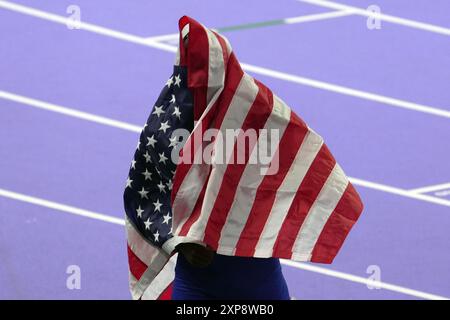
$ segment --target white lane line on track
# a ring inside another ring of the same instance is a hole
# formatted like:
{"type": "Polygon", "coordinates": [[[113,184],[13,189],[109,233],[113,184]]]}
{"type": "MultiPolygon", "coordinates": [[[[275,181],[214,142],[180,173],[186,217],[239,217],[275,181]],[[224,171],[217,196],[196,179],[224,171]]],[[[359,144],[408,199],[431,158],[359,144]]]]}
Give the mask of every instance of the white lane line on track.
{"type": "Polygon", "coordinates": [[[63,212],[98,220],[115,224],[121,225],[125,225],[124,220],[120,218],[117,218],[112,216],[83,209],[59,203],[52,201],[15,192],[0,188],[0,196],[7,198],[48,208],[63,212]]]}
{"type": "Polygon", "coordinates": [[[242,67],[247,71],[267,76],[278,79],[300,84],[311,87],[337,93],[344,95],[360,98],[365,100],[374,101],[386,105],[429,114],[446,118],[450,118],[450,111],[429,106],[389,97],[338,85],[303,77],[290,74],[252,65],[241,63],[242,67]]]}
{"type": "Polygon", "coordinates": [[[142,127],[124,122],[93,114],[62,106],[34,99],[4,91],[0,91],[0,98],[26,105],[41,109],[58,113],[77,118],[113,127],[135,132],[141,132],[142,127]]]}
{"type": "MultiPolygon", "coordinates": [[[[446,118],[450,118],[450,111],[430,106],[390,97],[342,86],[330,83],[274,70],[245,63],[240,63],[246,71],[270,77],[319,89],[381,103],[386,105],[424,113],[446,118]]],[[[81,29],[92,32],[126,41],[170,52],[176,52],[177,47],[144,38],[102,27],[81,21],[81,29]]],[[[32,8],[0,0],[0,7],[5,9],[62,24],[69,22],[68,18],[32,8]]]]}
{"type": "Polygon", "coordinates": [[[431,24],[404,18],[399,17],[382,13],[375,13],[365,9],[348,5],[343,4],[331,1],[321,0],[296,0],[299,2],[307,3],[331,9],[338,10],[353,10],[354,14],[367,17],[371,17],[380,19],[380,20],[408,27],[421,30],[443,35],[450,36],[450,29],[443,27],[431,24]]]}
{"type": "Polygon", "coordinates": [[[362,284],[371,286],[375,286],[383,289],[400,293],[424,299],[433,300],[449,300],[449,298],[420,291],[384,282],[375,282],[372,280],[366,278],[321,267],[315,266],[315,265],[287,260],[281,260],[282,264],[299,269],[316,273],[349,281],[362,284]]]}
{"type": "Polygon", "coordinates": [[[339,17],[343,17],[351,15],[353,15],[353,10],[339,10],[337,11],[327,12],[323,13],[307,15],[288,18],[283,19],[286,24],[296,24],[309,22],[320,21],[339,17]]]}
{"type": "Polygon", "coordinates": [[[442,190],[443,189],[449,189],[450,187],[450,183],[444,183],[442,184],[434,185],[417,188],[409,190],[409,192],[418,194],[425,193],[442,190]]]}
{"type": "Polygon", "coordinates": [[[390,186],[377,183],[355,178],[350,177],[349,179],[352,184],[372,189],[381,191],[392,194],[414,199],[432,203],[444,206],[450,207],[450,200],[443,199],[423,194],[411,192],[410,190],[406,190],[390,186]]]}
{"type": "MultiPolygon", "coordinates": [[[[80,29],[94,33],[118,39],[124,41],[146,46],[171,52],[176,52],[177,48],[166,44],[146,39],[142,37],[119,31],[82,21],[79,23],[80,29]]],[[[0,0],[0,7],[11,11],[31,16],[64,25],[73,24],[73,21],[67,17],[51,13],[41,10],[7,1],[0,0]]]]}
{"type": "MultiPolygon", "coordinates": [[[[132,124],[89,113],[83,112],[73,109],[34,99],[4,91],[0,91],[0,98],[1,98],[45,110],[62,114],[68,116],[93,122],[133,132],[141,132],[142,127],[132,124]]],[[[349,177],[350,181],[355,185],[380,191],[405,197],[432,203],[445,206],[450,206],[450,200],[447,200],[431,196],[416,193],[406,190],[361,179],[349,177]]]]}
{"type": "MultiPolygon", "coordinates": [[[[445,297],[411,289],[383,282],[374,282],[368,279],[350,274],[304,263],[296,262],[282,259],[280,263],[294,268],[316,273],[352,282],[368,285],[377,286],[386,290],[393,291],[423,299],[440,300],[449,299],[445,297]]],[[[0,188],[0,196],[10,199],[16,200],[27,203],[64,212],[71,214],[124,226],[125,224],[124,219],[119,218],[63,204],[36,197],[34,197],[23,194],[0,188]]]]}

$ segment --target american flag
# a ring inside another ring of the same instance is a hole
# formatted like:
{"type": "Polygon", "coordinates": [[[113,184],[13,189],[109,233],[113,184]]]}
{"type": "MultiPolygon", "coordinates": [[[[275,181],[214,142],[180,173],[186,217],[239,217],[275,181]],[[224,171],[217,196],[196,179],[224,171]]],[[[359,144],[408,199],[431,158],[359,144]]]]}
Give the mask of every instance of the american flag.
{"type": "Polygon", "coordinates": [[[179,21],[180,39],[174,70],[156,103],[142,132],[131,166],[124,195],[130,274],[130,289],[134,299],[159,299],[170,298],[176,258],[175,247],[182,242],[192,242],[210,246],[219,254],[255,257],[275,257],[301,261],[331,263],[341,247],[347,235],[362,211],[363,206],[359,196],[319,135],[310,128],[279,98],[266,87],[243,71],[227,39],[185,15],[179,21]],[[215,139],[202,139],[211,128],[224,135],[227,130],[241,130],[232,145],[234,151],[225,156],[225,161],[218,161],[219,145],[215,139]],[[257,140],[249,143],[243,162],[229,161],[237,155],[236,143],[249,129],[257,132],[257,140]],[[274,145],[268,163],[250,163],[249,159],[264,145],[274,145]],[[175,129],[187,129],[190,134],[184,144],[180,144],[179,137],[173,134],[175,129]],[[212,147],[212,161],[200,161],[205,148],[212,147]],[[263,134],[261,129],[278,131],[278,138],[263,134]],[[170,155],[173,149],[181,155],[176,165],[170,155]]]}

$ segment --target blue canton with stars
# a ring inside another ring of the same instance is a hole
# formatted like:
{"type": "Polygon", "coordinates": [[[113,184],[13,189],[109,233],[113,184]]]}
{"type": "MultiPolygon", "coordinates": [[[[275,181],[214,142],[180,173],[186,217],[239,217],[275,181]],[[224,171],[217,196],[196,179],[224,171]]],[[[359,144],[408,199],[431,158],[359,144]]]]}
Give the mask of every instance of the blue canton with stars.
{"type": "Polygon", "coordinates": [[[124,202],[126,214],[130,221],[142,235],[152,243],[159,247],[172,236],[172,213],[170,205],[172,182],[176,167],[171,158],[172,149],[176,148],[179,152],[179,137],[171,137],[174,130],[183,128],[191,132],[194,124],[193,113],[193,100],[191,92],[187,89],[187,67],[174,66],[174,72],[167,82],[154,106],[142,131],[140,137],[129,172],[124,193],[124,202]]]}

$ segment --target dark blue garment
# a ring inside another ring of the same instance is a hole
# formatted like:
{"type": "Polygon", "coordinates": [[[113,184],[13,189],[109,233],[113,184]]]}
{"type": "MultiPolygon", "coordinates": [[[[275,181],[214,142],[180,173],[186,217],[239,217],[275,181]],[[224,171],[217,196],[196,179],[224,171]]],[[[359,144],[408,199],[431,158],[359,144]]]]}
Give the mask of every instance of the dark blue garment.
{"type": "Polygon", "coordinates": [[[175,277],[172,296],[172,300],[204,300],[227,299],[250,300],[286,300],[290,299],[288,289],[282,273],[279,259],[273,258],[256,258],[229,256],[215,254],[212,262],[207,268],[200,268],[190,265],[181,253],[178,256],[175,272],[175,277]]]}

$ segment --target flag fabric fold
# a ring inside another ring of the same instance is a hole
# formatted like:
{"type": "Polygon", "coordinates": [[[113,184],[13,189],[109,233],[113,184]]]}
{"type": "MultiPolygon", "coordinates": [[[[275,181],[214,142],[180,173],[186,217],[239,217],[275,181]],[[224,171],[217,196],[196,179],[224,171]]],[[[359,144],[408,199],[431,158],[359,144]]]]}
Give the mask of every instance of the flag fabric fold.
{"type": "Polygon", "coordinates": [[[169,80],[151,114],[143,131],[130,171],[124,196],[130,272],[130,288],[134,299],[153,299],[170,298],[171,283],[174,279],[175,247],[181,242],[192,242],[211,247],[219,254],[266,258],[271,257],[331,264],[362,211],[363,207],[360,197],[319,135],[314,131],[266,86],[243,71],[227,39],[186,16],[179,20],[180,42],[176,58],[174,74],[169,80]],[[138,184],[136,171],[142,161],[141,170],[156,171],[156,180],[149,180],[143,172],[138,184]],[[175,129],[182,128],[190,132],[182,144],[172,143],[177,136],[175,129]],[[174,151],[180,156],[174,159],[164,155],[174,151]],[[192,114],[192,118],[182,118],[188,113],[192,114]]]}

